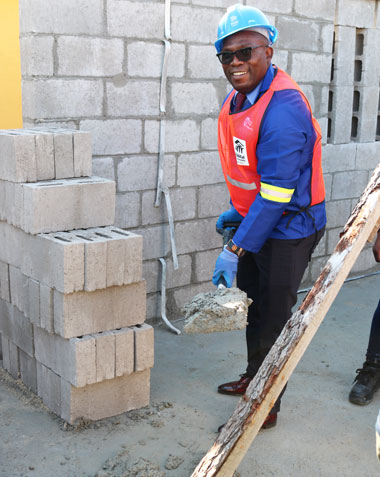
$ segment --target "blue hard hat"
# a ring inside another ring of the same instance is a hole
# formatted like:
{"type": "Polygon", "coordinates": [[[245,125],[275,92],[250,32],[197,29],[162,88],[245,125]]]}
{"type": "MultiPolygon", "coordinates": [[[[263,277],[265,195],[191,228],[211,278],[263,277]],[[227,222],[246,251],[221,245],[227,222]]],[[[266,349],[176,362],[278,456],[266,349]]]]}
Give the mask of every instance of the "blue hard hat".
{"type": "Polygon", "coordinates": [[[223,45],[223,40],[229,36],[246,29],[255,28],[265,28],[268,32],[270,46],[276,41],[278,33],[276,28],[272,25],[270,25],[265,15],[258,9],[254,7],[246,6],[240,4],[236,4],[229,7],[219,23],[217,34],[217,41],[215,42],[215,46],[218,53],[221,52],[223,45]]]}

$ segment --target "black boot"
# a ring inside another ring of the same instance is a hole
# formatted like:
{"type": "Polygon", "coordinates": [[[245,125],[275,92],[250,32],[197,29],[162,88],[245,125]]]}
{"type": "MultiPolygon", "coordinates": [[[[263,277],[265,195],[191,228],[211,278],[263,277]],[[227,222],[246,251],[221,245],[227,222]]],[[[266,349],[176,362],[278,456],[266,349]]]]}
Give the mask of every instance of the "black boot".
{"type": "Polygon", "coordinates": [[[378,364],[367,361],[363,363],[363,368],[357,370],[357,375],[354,381],[354,385],[351,390],[349,396],[349,402],[359,405],[365,405],[370,403],[376,390],[380,388],[380,365],[378,364]]]}

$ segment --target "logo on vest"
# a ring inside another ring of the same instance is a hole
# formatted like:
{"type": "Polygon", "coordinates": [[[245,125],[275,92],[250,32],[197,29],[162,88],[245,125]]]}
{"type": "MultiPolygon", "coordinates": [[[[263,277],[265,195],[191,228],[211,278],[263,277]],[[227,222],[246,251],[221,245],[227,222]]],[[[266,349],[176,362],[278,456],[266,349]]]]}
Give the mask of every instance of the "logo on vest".
{"type": "Polygon", "coordinates": [[[237,138],[233,136],[233,141],[236,159],[238,165],[247,166],[249,166],[246,147],[246,141],[242,139],[237,138]]]}

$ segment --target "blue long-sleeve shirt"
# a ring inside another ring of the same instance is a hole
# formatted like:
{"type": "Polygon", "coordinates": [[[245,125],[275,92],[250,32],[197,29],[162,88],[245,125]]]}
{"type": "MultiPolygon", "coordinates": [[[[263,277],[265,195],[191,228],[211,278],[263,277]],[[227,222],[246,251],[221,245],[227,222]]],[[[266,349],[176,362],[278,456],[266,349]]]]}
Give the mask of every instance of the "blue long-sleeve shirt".
{"type": "MultiPolygon", "coordinates": [[[[261,182],[275,186],[295,190],[289,203],[276,202],[263,198],[259,193],[240,225],[234,237],[234,242],[244,249],[255,253],[259,251],[268,238],[287,239],[294,239],[306,237],[323,228],[326,223],[325,203],[318,204],[312,207],[307,211],[299,211],[310,203],[310,185],[312,166],[313,149],[316,138],[316,134],[312,124],[311,115],[299,92],[295,90],[281,90],[274,93],[262,120],[256,151],[258,161],[257,170],[261,177],[261,182]]],[[[274,67],[270,66],[259,87],[255,100],[259,99],[262,94],[268,89],[274,77],[275,72],[274,67]]],[[[248,94],[243,109],[250,107],[250,95],[248,94]]]]}

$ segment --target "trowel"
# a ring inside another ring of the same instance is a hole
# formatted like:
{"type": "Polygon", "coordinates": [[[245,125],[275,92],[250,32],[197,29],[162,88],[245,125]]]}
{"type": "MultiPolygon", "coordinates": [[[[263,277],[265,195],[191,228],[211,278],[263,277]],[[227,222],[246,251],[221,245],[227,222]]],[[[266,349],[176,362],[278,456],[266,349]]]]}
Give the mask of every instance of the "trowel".
{"type": "MultiPolygon", "coordinates": [[[[246,293],[236,288],[226,288],[226,284],[223,277],[216,290],[209,292],[197,294],[191,301],[183,306],[182,311],[185,315],[184,333],[210,333],[237,330],[241,330],[246,328],[248,308],[252,301],[246,293]]],[[[239,224],[233,223],[229,223],[224,225],[227,228],[217,230],[223,237],[223,245],[225,245],[233,236],[239,224]]]]}

